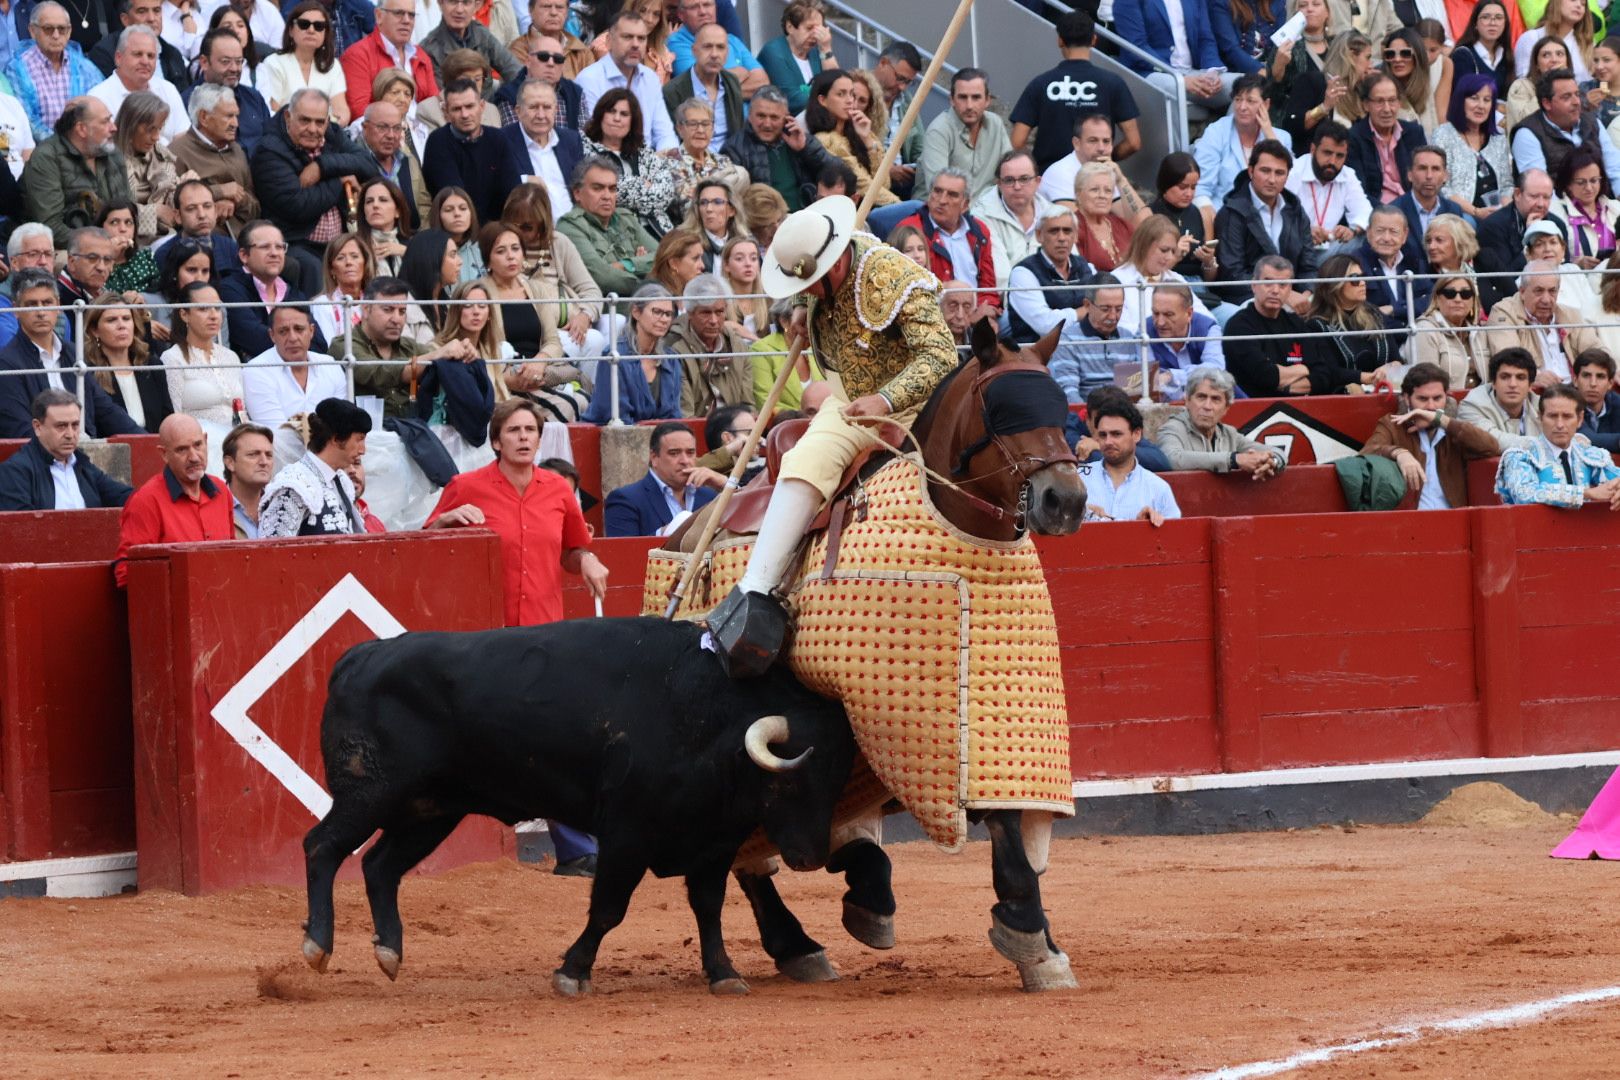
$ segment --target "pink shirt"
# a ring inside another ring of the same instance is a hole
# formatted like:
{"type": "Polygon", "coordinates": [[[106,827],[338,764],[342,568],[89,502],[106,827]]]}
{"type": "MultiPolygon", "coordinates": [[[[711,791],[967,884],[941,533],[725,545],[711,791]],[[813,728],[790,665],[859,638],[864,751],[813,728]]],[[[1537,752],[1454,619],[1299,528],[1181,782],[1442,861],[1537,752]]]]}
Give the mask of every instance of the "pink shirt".
{"type": "Polygon", "coordinates": [[[1402,133],[1398,121],[1395,130],[1387,140],[1374,129],[1371,131],[1380,163],[1382,175],[1382,186],[1379,199],[1380,204],[1390,203],[1405,193],[1397,166],[1395,151],[1402,133]]]}

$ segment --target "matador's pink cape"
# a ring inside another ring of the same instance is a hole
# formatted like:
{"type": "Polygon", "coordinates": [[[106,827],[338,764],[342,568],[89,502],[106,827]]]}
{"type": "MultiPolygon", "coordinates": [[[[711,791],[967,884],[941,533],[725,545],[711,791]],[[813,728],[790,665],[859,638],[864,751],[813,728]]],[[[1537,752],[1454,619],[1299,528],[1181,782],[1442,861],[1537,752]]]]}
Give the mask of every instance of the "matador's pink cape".
{"type": "Polygon", "coordinates": [[[1551,857],[1577,859],[1620,859],[1620,770],[1617,770],[1594,799],[1574,831],[1551,852],[1551,857]]]}

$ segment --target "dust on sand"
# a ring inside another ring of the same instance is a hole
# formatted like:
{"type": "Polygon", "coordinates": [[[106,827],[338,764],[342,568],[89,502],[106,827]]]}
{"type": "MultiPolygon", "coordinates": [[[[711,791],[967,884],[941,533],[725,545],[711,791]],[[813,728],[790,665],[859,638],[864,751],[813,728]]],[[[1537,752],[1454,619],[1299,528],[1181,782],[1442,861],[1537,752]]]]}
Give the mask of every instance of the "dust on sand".
{"type": "Polygon", "coordinates": [[[1557,818],[1534,803],[1526,800],[1499,783],[1483,781],[1457,787],[1422,819],[1423,825],[1438,827],[1509,828],[1526,828],[1553,823],[1557,818]]]}
{"type": "MultiPolygon", "coordinates": [[[[1408,1019],[1443,1017],[1620,982],[1620,941],[1613,931],[1614,866],[1546,858],[1568,823],[1542,820],[1516,828],[1372,828],[1200,837],[1058,840],[1042,885],[1057,939],[1072,957],[1080,991],[1028,997],[986,940],[991,892],[988,844],[951,857],[919,844],[894,847],[899,945],[890,953],[869,952],[838,928],[841,881],[824,874],[782,875],[781,891],[845,974],[842,982],[804,987],[781,980],[759,948],[746,905],[733,891],[725,911],[733,958],[755,991],[745,998],[712,999],[699,976],[694,928],[679,881],[647,881],[601,952],[593,997],[567,1002],[552,995],[548,976],[585,919],[585,883],[505,862],[404,882],[405,952],[400,982],[390,983],[373,964],[362,887],[339,884],[336,951],[328,975],[315,975],[299,959],[301,891],[257,887],[196,899],[160,892],[96,901],[6,900],[0,906],[0,1075],[15,1077],[627,1076],[812,1076],[819,1080],[923,1076],[1134,1077],[1181,1075],[1341,1042],[1408,1019]]],[[[1620,1009],[1595,1005],[1525,1029],[1452,1037],[1311,1069],[1308,1075],[1589,1076],[1613,1071],[1620,1009]]]]}

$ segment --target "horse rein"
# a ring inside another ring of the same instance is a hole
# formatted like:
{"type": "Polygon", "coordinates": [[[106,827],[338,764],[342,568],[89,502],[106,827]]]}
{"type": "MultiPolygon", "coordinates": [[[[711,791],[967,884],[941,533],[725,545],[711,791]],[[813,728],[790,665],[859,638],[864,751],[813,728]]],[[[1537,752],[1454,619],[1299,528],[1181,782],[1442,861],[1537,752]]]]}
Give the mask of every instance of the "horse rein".
{"type": "MultiPolygon", "coordinates": [[[[985,436],[962,451],[952,475],[958,477],[965,473],[972,460],[992,445],[999,451],[1007,464],[960,480],[944,476],[927,466],[921,444],[908,428],[905,432],[905,440],[915,447],[918,467],[933,482],[951,491],[979,512],[997,523],[1012,518],[1015,530],[1020,536],[1025,532],[1031,477],[1046,467],[1063,463],[1078,464],[1078,459],[1064,441],[1064,453],[1047,457],[1015,453],[991,427],[984,387],[1000,376],[1017,372],[1048,374],[1043,366],[1032,364],[1006,364],[996,366],[975,378],[971,392],[979,407],[985,430],[985,436]],[[1020,483],[1018,505],[1012,510],[990,502],[966,490],[966,485],[990,479],[1009,472],[1018,476],[1020,483]]],[[[848,418],[854,422],[885,422],[886,417],[848,418]]]]}

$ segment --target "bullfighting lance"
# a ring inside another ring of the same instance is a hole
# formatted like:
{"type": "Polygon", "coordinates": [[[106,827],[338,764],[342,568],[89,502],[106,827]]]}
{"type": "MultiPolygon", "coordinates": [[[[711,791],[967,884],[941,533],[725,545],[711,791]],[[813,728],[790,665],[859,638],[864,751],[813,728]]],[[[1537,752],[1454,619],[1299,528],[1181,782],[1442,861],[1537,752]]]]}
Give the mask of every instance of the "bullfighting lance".
{"type": "MultiPolygon", "coordinates": [[[[673,618],[685,594],[692,583],[717,532],[727,504],[740,485],[742,477],[775,410],[788,378],[797,368],[806,344],[806,337],[799,336],[791,342],[786,364],[780,370],[756,418],[755,424],[738,453],[732,469],[721,492],[713,502],[691,559],[669,601],[665,615],[666,619],[673,618]]],[[[900,148],[920,114],[923,102],[931,91],[941,68],[970,12],[974,0],[961,0],[921,78],[920,84],[872,177],[856,215],[856,228],[864,226],[878,190],[877,178],[887,176],[897,157],[900,148]]]]}

